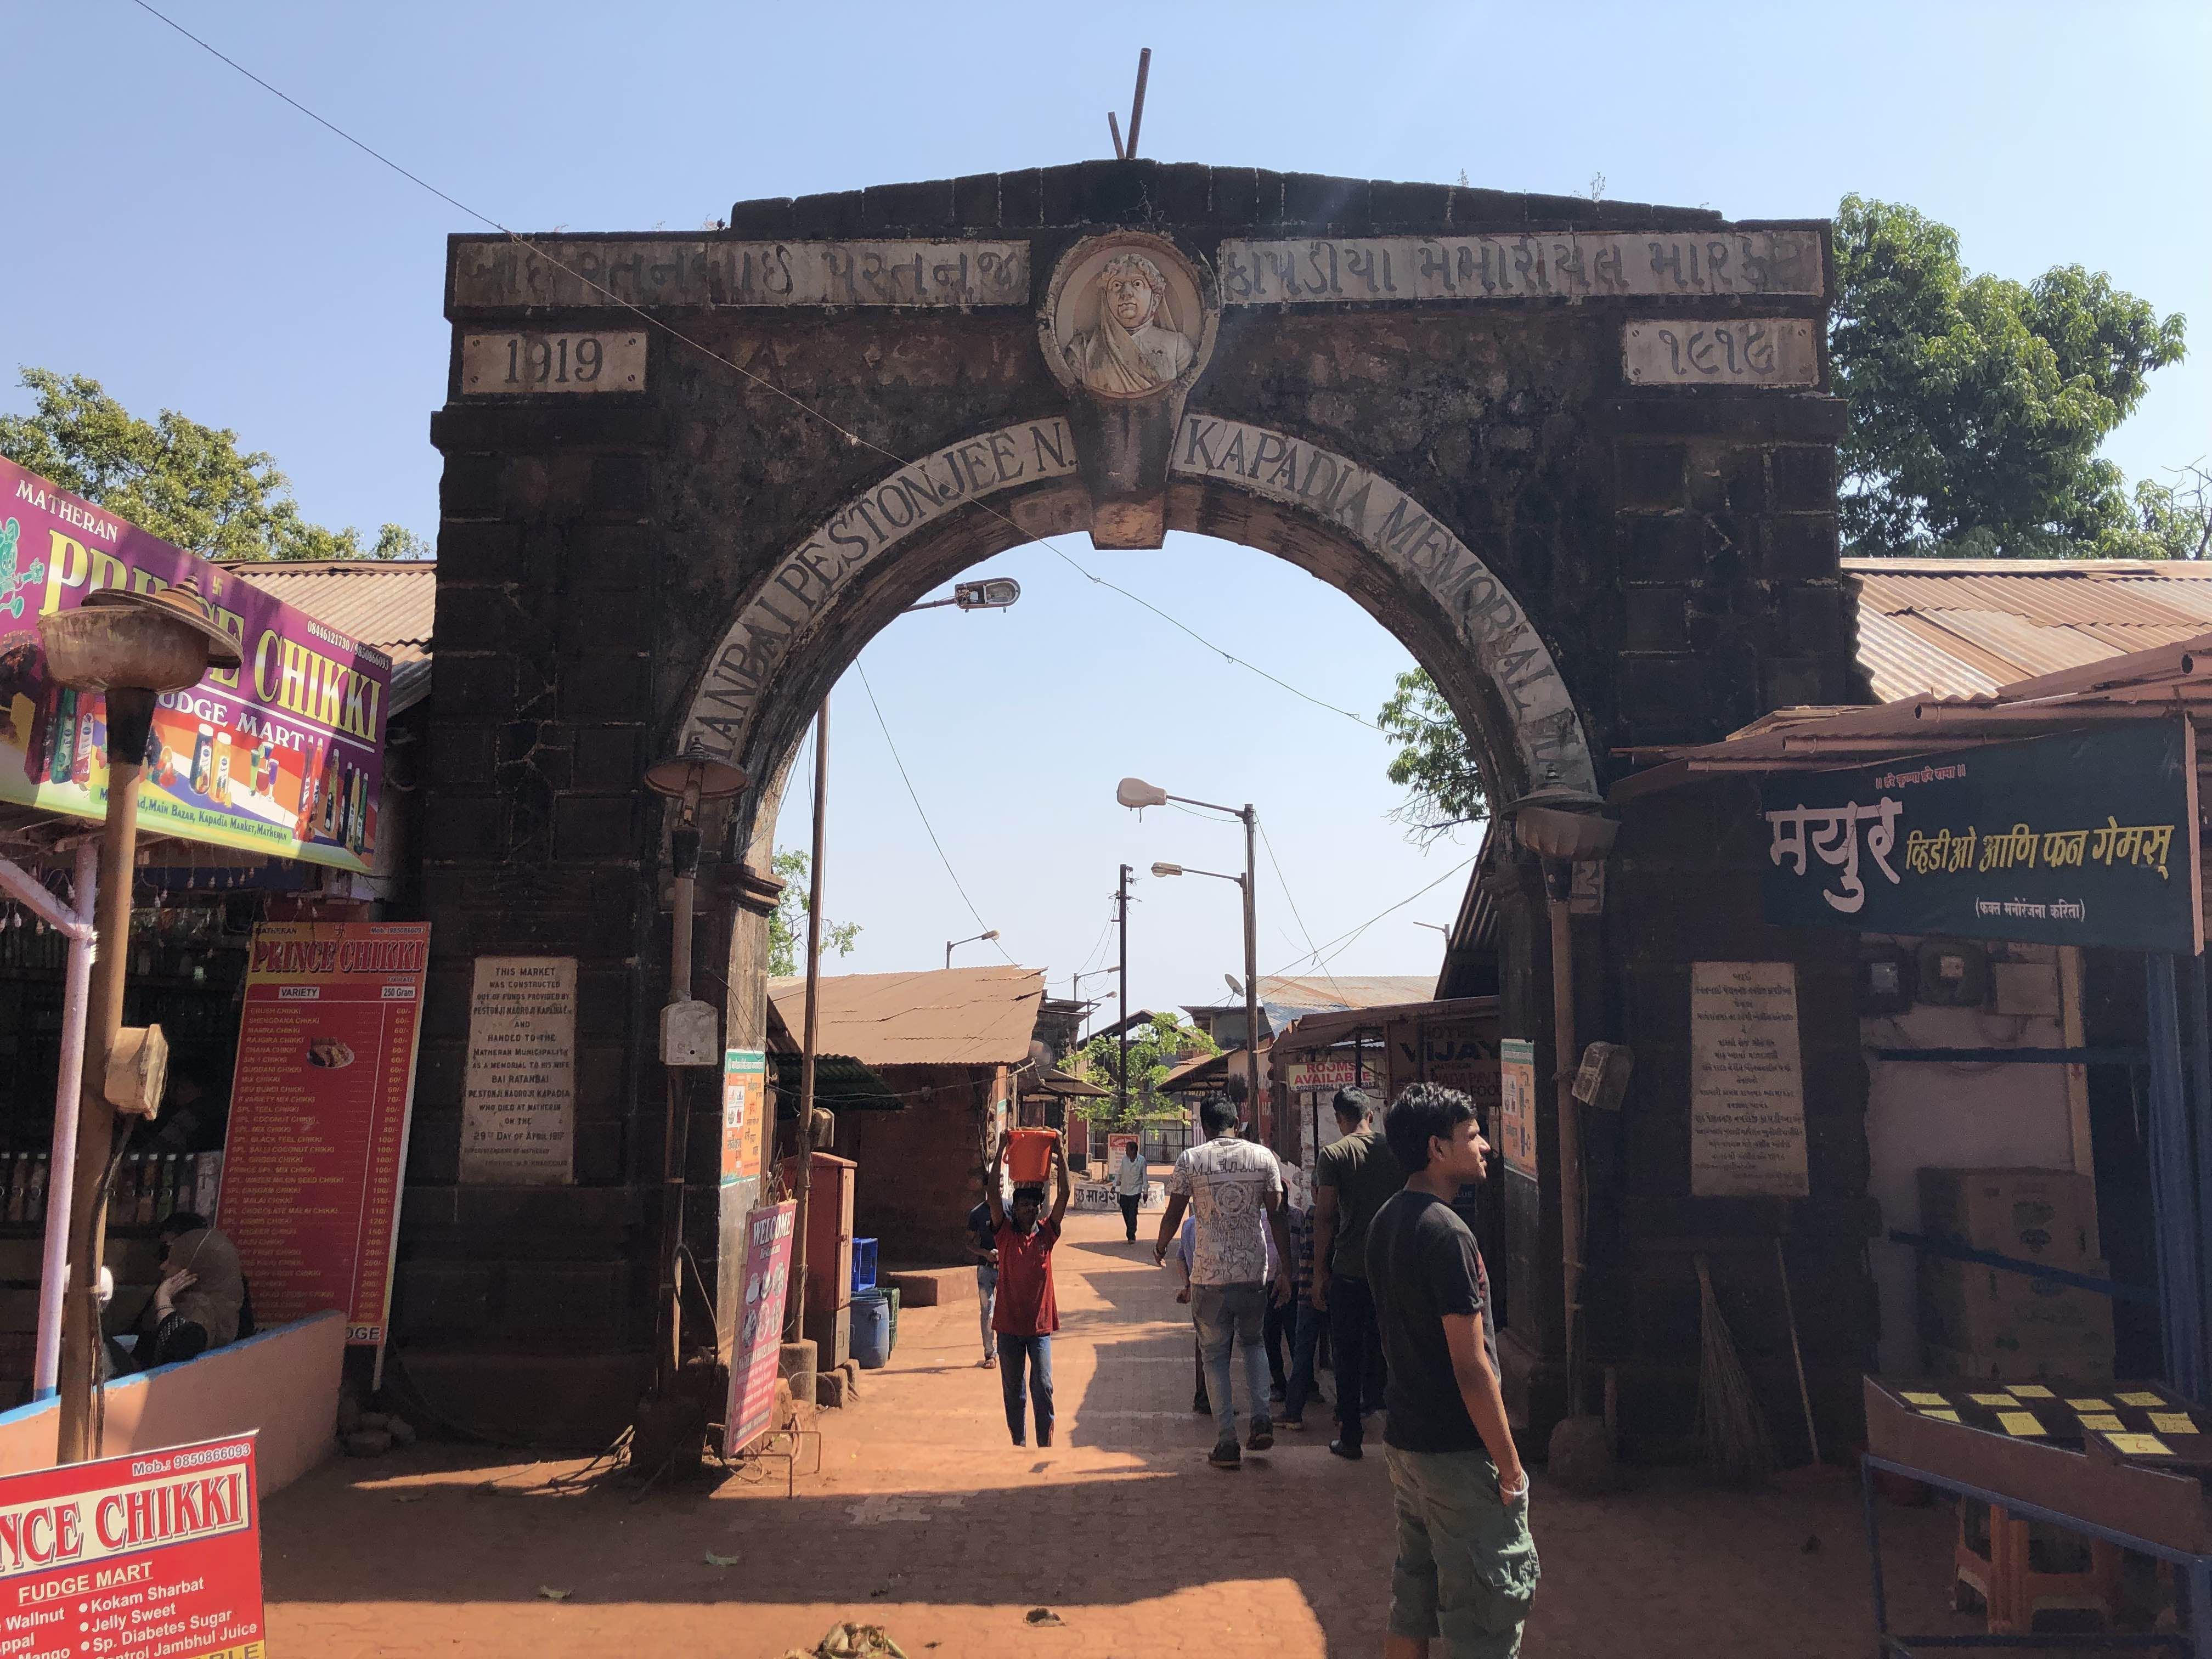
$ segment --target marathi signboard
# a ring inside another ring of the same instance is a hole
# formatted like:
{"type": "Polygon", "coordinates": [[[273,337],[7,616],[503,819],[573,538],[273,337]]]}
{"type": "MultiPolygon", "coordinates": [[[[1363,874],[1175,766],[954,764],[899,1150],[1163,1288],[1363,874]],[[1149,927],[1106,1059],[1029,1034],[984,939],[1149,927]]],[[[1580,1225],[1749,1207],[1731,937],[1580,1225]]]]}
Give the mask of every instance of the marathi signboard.
{"type": "Polygon", "coordinates": [[[332,1307],[346,1313],[349,1343],[377,1347],[380,1369],[416,1073],[429,927],[428,923],[266,922],[256,929],[249,955],[216,1225],[235,1243],[261,1323],[270,1328],[332,1307]]]}
{"type": "Polygon", "coordinates": [[[1764,887],[1765,920],[1778,924],[1844,926],[1875,933],[1953,935],[2193,953],[2202,948],[2201,882],[2196,843],[2197,800],[2194,730],[2187,720],[2150,720],[1842,771],[1777,775],[1762,785],[1762,810],[1772,837],[1764,887]]]}
{"type": "Polygon", "coordinates": [[[743,1313],[730,1370],[730,1390],[726,1413],[724,1454],[733,1455],[772,1426],[797,1206],[795,1200],[752,1209],[748,1218],[743,1278],[743,1313]]]}
{"type": "Polygon", "coordinates": [[[154,718],[137,806],[143,830],[367,872],[380,846],[381,752],[390,698],[391,661],[381,653],[278,601],[229,571],[180,550],[0,458],[0,801],[93,820],[104,817],[107,773],[106,696],[64,688],[48,677],[37,625],[40,617],[77,608],[89,593],[110,587],[155,592],[191,577],[245,659],[238,671],[212,671],[193,689],[161,696],[154,718]]]}
{"type": "Polygon", "coordinates": [[[266,1659],[254,1434],[64,1466],[0,1479],[0,1654],[20,1659],[266,1659]]]}
{"type": "Polygon", "coordinates": [[[724,1187],[761,1176],[766,1091],[766,1058],[764,1051],[732,1048],[725,1050],[723,1080],[723,1109],[720,1180],[724,1187]]]}
{"type": "Polygon", "coordinates": [[[1808,1191],[1795,965],[1788,962],[1693,963],[1691,994],[1692,1055],[1692,1192],[1695,1196],[1806,1195],[1808,1191]]]}
{"type": "Polygon", "coordinates": [[[1538,1174],[1535,1134],[1535,1073],[1533,1040],[1504,1037],[1499,1041],[1500,1091],[1497,1125],[1496,1147],[1509,1170],[1534,1181],[1538,1174]]]}
{"type": "Polygon", "coordinates": [[[462,1181],[514,1184],[568,1184],[573,1179],[574,1046],[577,963],[574,957],[483,957],[475,963],[459,1171],[462,1181]]]}

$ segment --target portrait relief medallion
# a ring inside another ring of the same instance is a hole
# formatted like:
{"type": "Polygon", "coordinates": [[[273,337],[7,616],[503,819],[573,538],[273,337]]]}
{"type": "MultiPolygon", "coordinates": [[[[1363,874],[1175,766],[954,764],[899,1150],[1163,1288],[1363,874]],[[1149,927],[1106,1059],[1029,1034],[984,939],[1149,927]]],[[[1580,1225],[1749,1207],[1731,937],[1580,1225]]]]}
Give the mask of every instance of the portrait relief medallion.
{"type": "Polygon", "coordinates": [[[1056,266],[1040,319],[1040,338],[1048,364],[1064,385],[1107,400],[1138,400],[1162,397],[1190,386],[1211,354],[1218,311],[1211,276],[1170,241],[1149,234],[1125,230],[1086,239],[1067,252],[1056,266]]]}

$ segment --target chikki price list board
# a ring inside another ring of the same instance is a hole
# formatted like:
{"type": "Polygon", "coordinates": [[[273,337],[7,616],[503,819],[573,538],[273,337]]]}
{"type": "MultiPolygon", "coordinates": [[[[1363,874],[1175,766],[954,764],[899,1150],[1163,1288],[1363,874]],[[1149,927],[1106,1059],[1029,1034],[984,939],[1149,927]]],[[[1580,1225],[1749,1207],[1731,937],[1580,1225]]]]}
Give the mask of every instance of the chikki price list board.
{"type": "Polygon", "coordinates": [[[217,1224],[236,1243],[261,1325],[272,1327],[331,1307],[345,1311],[349,1343],[382,1349],[415,1079],[428,933],[427,923],[268,923],[257,929],[249,959],[217,1224]]]}

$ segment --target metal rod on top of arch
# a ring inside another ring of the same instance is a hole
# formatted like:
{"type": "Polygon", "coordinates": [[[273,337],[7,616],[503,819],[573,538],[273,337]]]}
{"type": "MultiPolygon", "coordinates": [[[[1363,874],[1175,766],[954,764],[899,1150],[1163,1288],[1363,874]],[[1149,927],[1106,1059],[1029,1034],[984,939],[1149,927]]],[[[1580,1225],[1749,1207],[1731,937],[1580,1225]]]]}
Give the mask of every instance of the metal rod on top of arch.
{"type": "Polygon", "coordinates": [[[1141,48],[1138,69],[1127,144],[1122,159],[1133,160],[1137,158],[1139,130],[1144,106],[1152,52],[1150,47],[1141,48]]]}

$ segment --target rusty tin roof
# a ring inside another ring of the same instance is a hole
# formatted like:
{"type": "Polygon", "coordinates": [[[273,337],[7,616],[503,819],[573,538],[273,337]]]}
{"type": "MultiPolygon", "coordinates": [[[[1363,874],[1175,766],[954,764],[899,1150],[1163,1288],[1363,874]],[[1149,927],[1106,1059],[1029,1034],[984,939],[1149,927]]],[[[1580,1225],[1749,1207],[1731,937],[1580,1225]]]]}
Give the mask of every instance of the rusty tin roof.
{"type": "MultiPolygon", "coordinates": [[[[869,1066],[1018,1065],[1029,1060],[1044,991],[1043,971],[1016,965],[896,973],[825,975],[819,980],[818,1045],[821,1051],[851,1055],[869,1066]]],[[[795,976],[770,981],[769,995],[786,1026],[794,1034],[803,1030],[805,981],[795,976]]]]}

